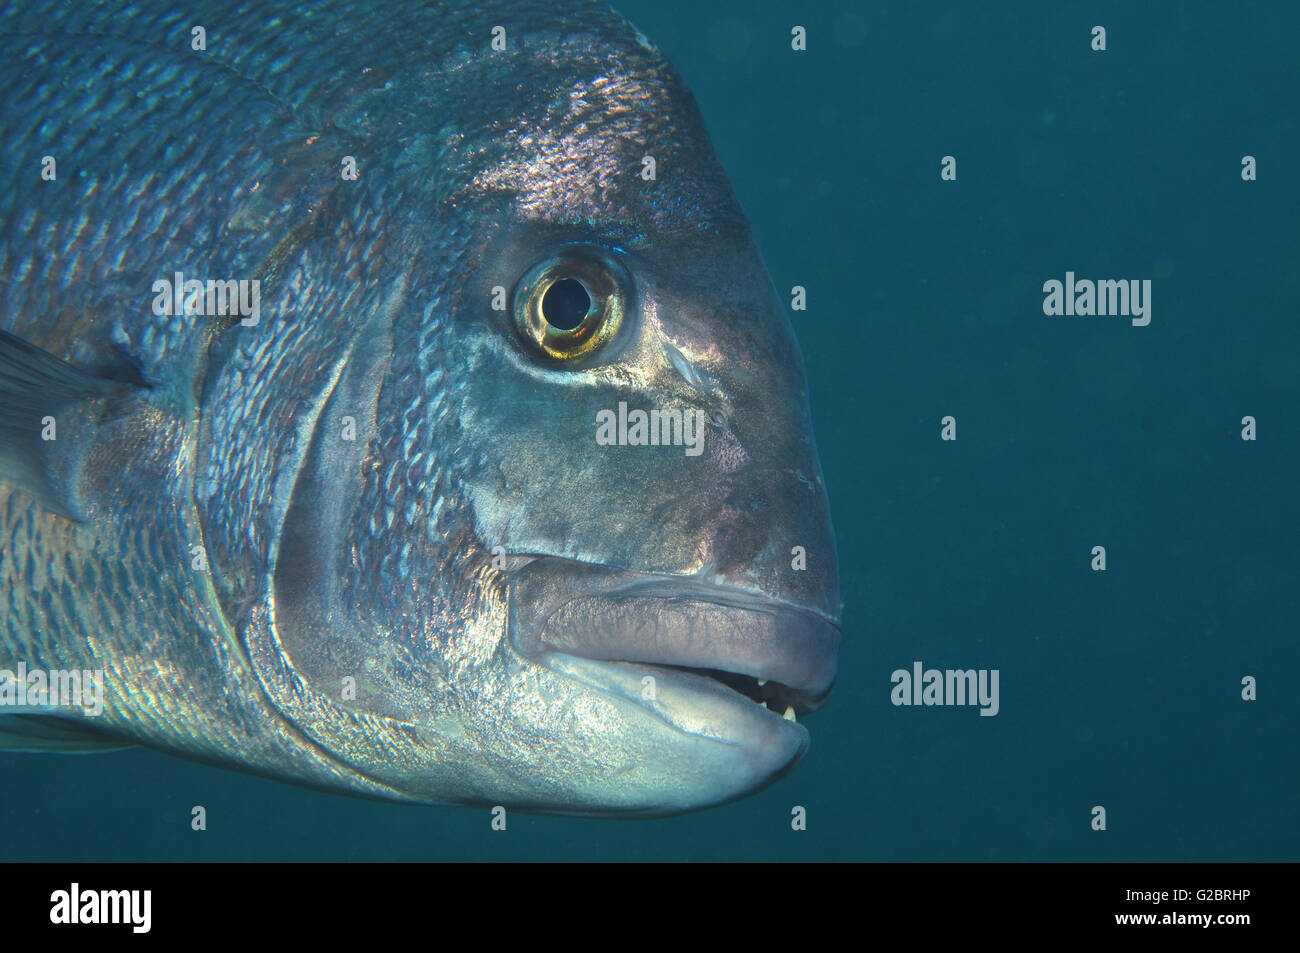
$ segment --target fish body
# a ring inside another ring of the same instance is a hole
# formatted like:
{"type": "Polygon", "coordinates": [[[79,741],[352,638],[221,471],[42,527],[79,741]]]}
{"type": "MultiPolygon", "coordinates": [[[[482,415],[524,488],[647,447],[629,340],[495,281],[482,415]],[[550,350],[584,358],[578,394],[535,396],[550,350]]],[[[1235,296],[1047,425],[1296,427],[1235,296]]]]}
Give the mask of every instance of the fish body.
{"type": "Polygon", "coordinates": [[[0,747],[87,750],[135,743],[311,786],[401,801],[482,804],[560,813],[657,815],[722,803],[768,784],[800,759],[809,737],[794,717],[819,705],[834,681],[839,628],[836,556],[797,344],[688,89],[659,51],[617,13],[598,3],[207,3],[184,9],[151,0],[75,5],[37,0],[0,13],[6,190],[0,199],[0,668],[102,673],[102,713],[53,708],[0,715],[0,747]]]}

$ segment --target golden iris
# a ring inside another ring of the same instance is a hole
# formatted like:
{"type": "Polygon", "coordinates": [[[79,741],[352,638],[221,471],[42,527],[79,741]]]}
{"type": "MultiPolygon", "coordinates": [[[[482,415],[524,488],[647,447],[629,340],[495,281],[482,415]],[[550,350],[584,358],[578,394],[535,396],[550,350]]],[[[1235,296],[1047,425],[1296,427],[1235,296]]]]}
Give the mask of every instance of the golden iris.
{"type": "Polygon", "coordinates": [[[568,362],[592,354],[610,341],[622,325],[626,308],[626,279],[622,268],[603,250],[590,246],[569,246],[558,255],[534,266],[521,280],[514,297],[514,312],[519,331],[530,344],[550,359],[568,362]]]}

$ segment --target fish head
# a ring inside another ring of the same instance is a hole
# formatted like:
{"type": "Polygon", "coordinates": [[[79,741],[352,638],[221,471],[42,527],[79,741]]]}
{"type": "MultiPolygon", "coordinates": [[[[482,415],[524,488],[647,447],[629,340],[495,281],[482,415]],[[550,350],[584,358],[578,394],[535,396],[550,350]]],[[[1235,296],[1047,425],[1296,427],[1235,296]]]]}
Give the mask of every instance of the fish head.
{"type": "Polygon", "coordinates": [[[584,30],[539,25],[507,69],[487,65],[436,74],[476,105],[457,120],[440,117],[406,142],[403,168],[423,168],[422,185],[406,196],[407,224],[391,241],[404,249],[400,291],[361,328],[317,420],[278,538],[268,683],[296,723],[349,768],[415,800],[493,804],[558,813],[655,815],[691,810],[742,797],[782,776],[803,756],[810,736],[796,717],[819,706],[834,684],[840,633],[836,554],[798,344],[748,224],[713,151],[697,106],[677,73],[639,33],[607,10],[584,30]],[[352,441],[337,439],[348,419],[357,427],[352,441]]]}

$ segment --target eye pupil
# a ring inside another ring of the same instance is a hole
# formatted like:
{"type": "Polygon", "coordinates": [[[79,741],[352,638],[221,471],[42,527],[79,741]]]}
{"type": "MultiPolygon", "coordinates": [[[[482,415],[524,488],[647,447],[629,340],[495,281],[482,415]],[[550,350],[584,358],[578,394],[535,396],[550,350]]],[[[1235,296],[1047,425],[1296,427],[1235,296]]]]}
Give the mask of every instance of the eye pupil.
{"type": "Polygon", "coordinates": [[[564,278],[554,283],[544,294],[541,307],[542,315],[548,324],[560,331],[569,331],[578,327],[587,316],[591,306],[591,298],[583,283],[573,278],[564,278]]]}

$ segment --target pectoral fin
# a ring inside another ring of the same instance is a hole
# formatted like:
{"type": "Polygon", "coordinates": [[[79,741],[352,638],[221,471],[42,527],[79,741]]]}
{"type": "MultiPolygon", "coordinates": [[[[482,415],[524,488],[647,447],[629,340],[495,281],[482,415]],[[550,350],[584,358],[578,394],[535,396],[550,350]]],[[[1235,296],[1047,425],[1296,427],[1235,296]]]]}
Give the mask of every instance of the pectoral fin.
{"type": "Polygon", "coordinates": [[[45,507],[76,520],[85,518],[77,496],[76,477],[94,440],[94,431],[100,420],[122,402],[134,399],[143,391],[142,381],[92,375],[8,332],[0,331],[0,479],[28,494],[45,507]]]}

